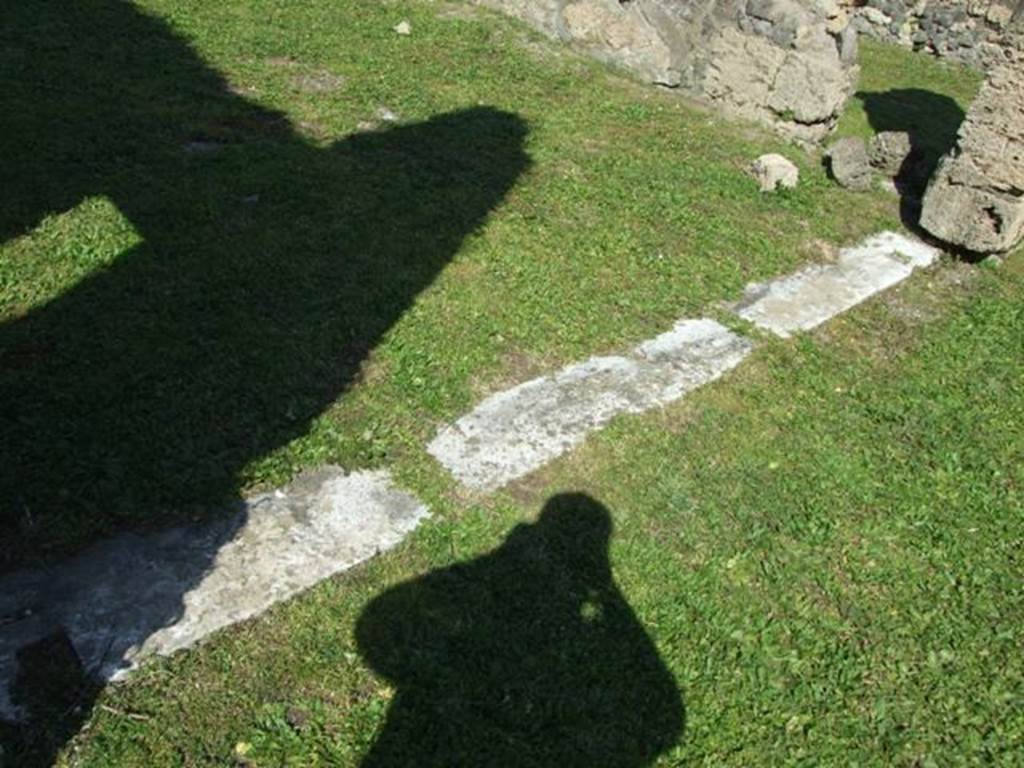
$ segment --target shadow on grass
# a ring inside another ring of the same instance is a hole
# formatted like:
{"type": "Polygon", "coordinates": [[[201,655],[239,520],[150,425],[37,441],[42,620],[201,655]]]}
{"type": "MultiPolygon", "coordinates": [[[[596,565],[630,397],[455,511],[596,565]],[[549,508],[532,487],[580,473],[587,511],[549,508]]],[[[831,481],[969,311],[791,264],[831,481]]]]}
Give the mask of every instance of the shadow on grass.
{"type": "MultiPolygon", "coordinates": [[[[0,325],[0,572],[80,548],[104,533],[141,526],[164,525],[236,508],[242,468],[307,432],[312,422],[354,382],[366,356],[529,167],[523,119],[482,106],[316,146],[295,132],[284,116],[243,99],[164,23],[118,0],[5,4],[0,36],[0,189],[0,238],[12,238],[89,197],[106,196],[134,226],[142,242],[61,295],[0,325]]],[[[59,634],[19,655],[17,692],[36,725],[19,731],[18,765],[46,764],[89,710],[96,686],[70,682],[76,701],[42,695],[48,678],[75,676],[71,662],[52,675],[41,662],[52,642],[66,661],[76,655],[59,634]]],[[[209,549],[209,561],[190,563],[180,588],[183,595],[201,579],[220,546],[238,529],[233,523],[209,549]]],[[[13,623],[35,619],[21,614],[0,617],[0,633],[13,623]]],[[[180,616],[180,601],[166,610],[166,624],[180,616]]]]}
{"type": "Polygon", "coordinates": [[[870,124],[876,133],[887,131],[907,132],[910,136],[913,150],[895,180],[902,199],[901,210],[904,224],[916,232],[920,216],[920,201],[940,159],[954,146],[959,128],[965,117],[964,111],[955,100],[947,96],[921,89],[910,88],[876,92],[858,92],[855,97],[862,102],[870,124]]]}
{"type": "Polygon", "coordinates": [[[362,767],[483,765],[502,766],[645,766],[677,742],[684,729],[684,707],[674,679],[614,581],[607,551],[613,524],[606,508],[583,494],[566,494],[549,499],[536,524],[518,526],[498,549],[482,557],[433,572],[389,590],[369,604],[357,625],[357,641],[366,662],[396,688],[384,725],[362,767]]]}

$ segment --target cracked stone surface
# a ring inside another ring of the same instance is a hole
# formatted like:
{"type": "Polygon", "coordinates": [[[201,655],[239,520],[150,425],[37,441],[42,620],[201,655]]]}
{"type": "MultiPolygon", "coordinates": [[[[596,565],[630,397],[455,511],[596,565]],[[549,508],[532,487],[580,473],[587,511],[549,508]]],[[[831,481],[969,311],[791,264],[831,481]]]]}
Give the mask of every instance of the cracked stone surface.
{"type": "Polygon", "coordinates": [[[938,258],[939,251],[919,241],[897,233],[887,232],[872,237],[854,247],[842,249],[835,264],[809,266],[793,274],[762,285],[756,284],[749,286],[745,297],[737,307],[737,313],[743,318],[781,337],[787,337],[796,332],[811,329],[905,279],[917,268],[930,265],[938,258]]]}
{"type": "Polygon", "coordinates": [[[937,237],[956,246],[980,253],[995,253],[1008,251],[1024,240],[1024,77],[1024,29],[1022,29],[1014,56],[990,69],[987,79],[960,128],[956,146],[942,160],[927,190],[922,205],[921,226],[937,237]]]}
{"type": "Polygon", "coordinates": [[[856,35],[843,8],[833,0],[569,0],[473,0],[517,17],[552,37],[568,43],[594,57],[622,67],[648,82],[679,89],[708,101],[729,114],[766,123],[799,140],[819,141],[833,128],[857,81],[856,35]]]}
{"type": "Polygon", "coordinates": [[[682,320],[670,331],[644,343],[625,356],[595,357],[489,397],[470,413],[442,430],[427,448],[464,485],[480,491],[493,490],[544,465],[582,442],[587,434],[602,427],[619,414],[638,413],[675,401],[686,393],[717,378],[740,363],[750,351],[753,344],[710,319],[682,320]]]}
{"type": "Polygon", "coordinates": [[[9,694],[18,671],[16,655],[20,649],[57,632],[65,633],[86,671],[101,681],[118,680],[149,655],[166,655],[193,645],[219,629],[247,619],[337,573],[350,568],[399,543],[430,513],[415,497],[396,488],[385,471],[346,474],[338,467],[328,467],[302,475],[288,487],[245,500],[235,512],[204,523],[151,533],[122,535],[96,545],[68,562],[50,567],[16,572],[0,579],[0,719],[17,720],[22,714],[9,694]]]}

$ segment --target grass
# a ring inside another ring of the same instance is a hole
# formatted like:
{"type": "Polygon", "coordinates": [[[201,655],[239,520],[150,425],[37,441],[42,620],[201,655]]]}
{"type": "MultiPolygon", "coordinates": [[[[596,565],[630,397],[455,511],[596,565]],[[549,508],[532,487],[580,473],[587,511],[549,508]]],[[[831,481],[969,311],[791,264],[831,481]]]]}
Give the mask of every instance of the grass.
{"type": "Polygon", "coordinates": [[[913,131],[919,145],[940,154],[948,148],[962,118],[979,87],[982,76],[978,71],[925,57],[907,57],[905,50],[863,36],[860,40],[860,72],[854,106],[846,110],[836,131],[837,135],[859,136],[868,139],[877,132],[887,130],[913,131]]]}
{"type": "Polygon", "coordinates": [[[765,197],[752,188],[746,169],[754,156],[783,147],[777,139],[739,128],[551,47],[508,21],[444,17],[433,4],[367,8],[351,3],[183,3],[130,6],[111,2],[12,12],[4,33],[10,124],[4,132],[5,187],[19,190],[0,227],[9,234],[0,268],[5,355],[14,362],[0,383],[13,428],[0,453],[4,533],[0,559],[10,562],[64,553],[117,528],[204,514],[247,488],[273,486],[302,466],[331,461],[354,467],[394,463],[420,447],[439,422],[463,410],[484,390],[598,350],[618,348],[659,331],[672,319],[738,295],[747,282],[778,274],[806,260],[808,239],[845,242],[897,220],[889,201],[835,190],[810,156],[799,156],[806,182],[791,194],[765,197]],[[376,132],[352,133],[384,107],[401,117],[400,126],[376,132]],[[407,16],[417,33],[401,38],[390,28],[407,16]],[[448,179],[448,167],[461,160],[468,174],[448,179]],[[309,91],[308,80],[334,82],[334,89],[309,91]],[[198,140],[216,152],[183,152],[198,140]]]}
{"type": "MultiPolygon", "coordinates": [[[[69,761],[79,765],[710,764],[1019,764],[1024,734],[1021,573],[1024,385],[1020,258],[994,269],[946,262],[810,336],[764,344],[735,375],[667,410],[618,421],[571,455],[494,497],[467,498],[422,449],[437,427],[489,392],[592,353],[619,349],[739,295],[746,282],[775,276],[817,257],[820,243],[843,244],[900,221],[896,198],[843,191],[826,180],[819,158],[566,53],[494,14],[438,3],[146,1],[135,7],[109,2],[13,10],[0,35],[0,93],[12,121],[2,132],[4,186],[20,192],[3,213],[0,253],[0,384],[5,422],[2,555],[8,567],[74,551],[110,531],[207,515],[244,490],[272,486],[308,465],[386,466],[431,505],[435,517],[398,550],[212,639],[199,650],[149,664],[127,684],[81,693],[72,685],[39,706],[52,716],[28,731],[4,730],[8,763],[69,761]],[[764,151],[784,151],[802,167],[800,188],[761,196],[745,167],[764,151]],[[365,130],[383,106],[400,116],[397,126],[365,130]],[[409,38],[390,31],[403,18],[413,24],[409,38]]],[[[861,92],[932,93],[913,102],[931,116],[927,145],[948,139],[978,77],[879,45],[864,44],[861,92]]],[[[839,132],[881,130],[878,98],[852,101],[839,132]]]]}

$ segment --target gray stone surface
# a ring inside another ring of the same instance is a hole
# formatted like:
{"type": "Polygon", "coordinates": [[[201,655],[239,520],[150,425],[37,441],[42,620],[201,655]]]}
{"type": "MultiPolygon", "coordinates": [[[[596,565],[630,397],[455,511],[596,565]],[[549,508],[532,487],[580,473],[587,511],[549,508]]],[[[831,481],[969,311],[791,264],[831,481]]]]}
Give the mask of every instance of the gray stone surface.
{"type": "Polygon", "coordinates": [[[866,144],[862,139],[855,137],[847,137],[839,140],[828,149],[829,169],[833,178],[842,186],[852,190],[863,191],[872,189],[873,171],[866,144]]]}
{"type": "Polygon", "coordinates": [[[894,178],[900,175],[905,163],[911,155],[913,147],[910,135],[906,132],[892,131],[884,131],[875,135],[869,143],[868,152],[871,165],[889,177],[894,178]]]}
{"type": "Polygon", "coordinates": [[[920,226],[940,239],[959,247],[982,253],[1004,252],[1012,248],[1024,238],[1024,55],[1019,48],[1015,55],[993,68],[961,127],[956,146],[941,162],[924,196],[920,226]]]}
{"type": "Polygon", "coordinates": [[[985,68],[1002,60],[1007,43],[1006,31],[1011,25],[1015,7],[1019,7],[1019,0],[842,0],[843,5],[849,13],[857,30],[872,37],[959,61],[980,68],[985,68]]]}
{"type": "Polygon", "coordinates": [[[66,634],[84,667],[100,681],[117,680],[151,654],[166,655],[190,646],[219,629],[249,618],[290,597],[397,544],[429,514],[416,498],[395,488],[386,472],[366,472],[347,475],[338,468],[329,467],[302,476],[286,488],[249,499],[235,512],[203,524],[138,535],[122,535],[93,547],[70,561],[48,568],[13,573],[0,580],[0,718],[14,720],[21,714],[10,698],[10,686],[17,672],[16,654],[21,648],[58,631],[66,634]]]}
{"type": "Polygon", "coordinates": [[[673,66],[671,49],[645,14],[632,12],[618,4],[601,0],[580,0],[565,4],[562,10],[560,29],[562,35],[584,47],[596,57],[624,67],[653,83],[674,87],[680,85],[680,74],[673,66]]]}
{"type": "Polygon", "coordinates": [[[766,154],[755,160],[751,167],[751,171],[758,183],[762,192],[769,192],[776,191],[779,187],[788,188],[795,188],[799,180],[799,168],[784,156],[777,154],[766,154]]]}
{"type": "Polygon", "coordinates": [[[589,433],[602,427],[619,414],[638,413],[675,401],[688,392],[717,378],[740,363],[752,349],[752,344],[711,320],[681,320],[672,330],[641,345],[625,356],[596,357],[489,397],[470,413],[442,430],[427,448],[462,484],[480,491],[493,490],[536,469],[581,443],[589,433]]]}
{"type": "Polygon", "coordinates": [[[833,0],[474,0],[524,20],[549,35],[570,43],[595,57],[623,67],[650,82],[679,88],[708,100],[726,112],[770,124],[799,139],[820,140],[832,128],[856,81],[856,34],[848,24],[845,11],[833,0]]]}
{"type": "Polygon", "coordinates": [[[811,329],[908,277],[915,268],[927,266],[934,262],[939,252],[933,248],[903,235],[888,232],[874,236],[858,246],[841,250],[836,263],[809,266],[792,275],[775,280],[767,284],[750,286],[744,299],[737,307],[737,314],[756,325],[784,338],[796,332],[811,329]]]}

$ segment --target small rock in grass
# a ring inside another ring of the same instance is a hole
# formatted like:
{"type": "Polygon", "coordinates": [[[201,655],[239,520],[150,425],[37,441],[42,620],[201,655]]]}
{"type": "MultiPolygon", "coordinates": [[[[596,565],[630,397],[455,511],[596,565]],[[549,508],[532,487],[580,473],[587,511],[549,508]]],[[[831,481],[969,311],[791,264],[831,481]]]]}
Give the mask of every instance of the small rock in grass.
{"type": "Polygon", "coordinates": [[[907,160],[913,151],[913,147],[910,135],[906,132],[894,131],[883,131],[874,136],[869,145],[869,159],[872,166],[891,178],[899,176],[907,160]]]}
{"type": "Polygon", "coordinates": [[[799,180],[799,168],[784,156],[777,154],[766,154],[756,159],[750,168],[755,178],[759,182],[762,193],[776,191],[780,186],[786,188],[795,188],[799,180]]]}
{"type": "Polygon", "coordinates": [[[308,714],[303,710],[294,706],[290,706],[286,712],[286,720],[291,727],[296,730],[301,730],[307,725],[309,718],[308,714]]]}
{"type": "Polygon", "coordinates": [[[866,144],[861,138],[851,137],[841,139],[831,146],[828,152],[829,164],[831,175],[841,186],[858,191],[866,191],[872,188],[872,168],[866,144]]]}
{"type": "Polygon", "coordinates": [[[399,119],[398,115],[386,107],[381,106],[376,110],[376,117],[381,121],[389,123],[397,122],[399,119]]]}
{"type": "Polygon", "coordinates": [[[399,35],[403,36],[407,36],[411,35],[412,29],[411,24],[407,20],[403,20],[393,28],[395,32],[399,35]]]}

